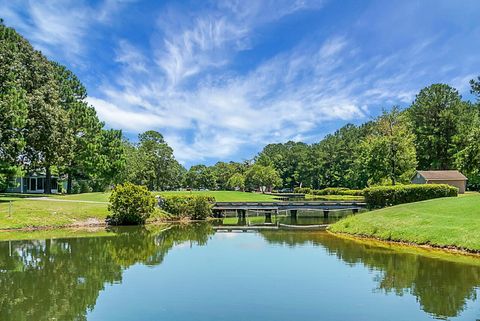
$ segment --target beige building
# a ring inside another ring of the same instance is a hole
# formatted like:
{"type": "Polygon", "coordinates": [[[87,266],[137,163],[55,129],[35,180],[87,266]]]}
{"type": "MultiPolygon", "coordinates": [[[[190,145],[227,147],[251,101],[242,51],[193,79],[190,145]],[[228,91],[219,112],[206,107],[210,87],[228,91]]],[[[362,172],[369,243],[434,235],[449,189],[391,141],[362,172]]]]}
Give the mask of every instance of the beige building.
{"type": "Polygon", "coordinates": [[[434,171],[417,171],[416,173],[412,178],[411,182],[414,184],[447,184],[458,188],[460,194],[465,193],[466,187],[467,178],[463,174],[456,170],[438,170],[434,171]]]}

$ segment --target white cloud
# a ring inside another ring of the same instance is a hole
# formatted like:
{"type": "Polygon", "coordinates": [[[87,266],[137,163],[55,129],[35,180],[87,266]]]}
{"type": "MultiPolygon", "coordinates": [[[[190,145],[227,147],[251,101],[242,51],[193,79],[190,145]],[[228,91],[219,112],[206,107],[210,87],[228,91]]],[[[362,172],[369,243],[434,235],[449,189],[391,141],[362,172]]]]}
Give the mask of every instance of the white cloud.
{"type": "Polygon", "coordinates": [[[78,57],[86,50],[85,41],[94,26],[100,23],[104,24],[109,22],[112,15],[126,4],[134,0],[105,0],[99,3],[95,6],[89,4],[84,1],[66,0],[52,0],[46,1],[24,0],[18,1],[6,1],[0,5],[0,11],[5,19],[6,24],[14,26],[32,42],[35,48],[40,50],[49,55],[57,57],[63,55],[67,60],[76,61],[78,57]]]}
{"type": "MultiPolygon", "coordinates": [[[[256,61],[254,65],[231,68],[238,55],[255,49],[259,28],[302,10],[320,9],[324,1],[239,0],[224,2],[208,2],[208,8],[192,13],[168,7],[160,15],[148,45],[141,47],[129,40],[121,39],[115,49],[115,61],[119,66],[87,101],[96,107],[99,117],[112,127],[119,128],[134,134],[151,129],[159,130],[174,149],[179,161],[191,163],[207,159],[230,158],[244,148],[261,148],[264,144],[292,140],[318,140],[327,130],[325,124],[340,124],[351,121],[360,122],[369,118],[370,109],[412,101],[420,83],[429,81],[428,75],[445,75],[455,69],[449,66],[435,71],[429,61],[435,44],[440,41],[437,37],[422,37],[421,41],[403,44],[395,50],[372,52],[351,38],[351,33],[342,30],[326,36],[321,32],[298,43],[287,50],[256,61]]],[[[121,9],[128,1],[105,0],[94,7],[81,2],[67,1],[51,2],[42,6],[37,2],[24,0],[17,3],[0,4],[0,9],[7,19],[16,20],[15,24],[30,37],[35,44],[46,49],[64,51],[66,56],[75,56],[85,50],[83,41],[94,25],[110,23],[114,12],[121,9]],[[17,13],[23,4],[26,8],[28,19],[22,19],[17,13]]],[[[451,79],[454,84],[465,83],[465,72],[451,79]]]]}

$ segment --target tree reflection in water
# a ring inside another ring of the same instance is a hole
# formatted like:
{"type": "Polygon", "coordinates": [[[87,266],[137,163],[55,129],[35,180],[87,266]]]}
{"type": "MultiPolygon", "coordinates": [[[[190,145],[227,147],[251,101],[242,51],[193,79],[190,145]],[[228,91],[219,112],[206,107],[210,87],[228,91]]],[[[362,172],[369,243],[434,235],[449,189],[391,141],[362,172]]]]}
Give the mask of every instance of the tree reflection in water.
{"type": "Polygon", "coordinates": [[[188,241],[204,246],[212,232],[210,225],[204,224],[175,226],[160,233],[159,228],[118,228],[114,230],[113,236],[81,238],[50,239],[44,240],[0,242],[0,311],[1,321],[13,320],[18,321],[29,320],[86,320],[87,311],[93,310],[99,293],[108,284],[122,282],[122,271],[134,264],[157,265],[161,263],[168,252],[174,245],[188,241]]]}
{"type": "Polygon", "coordinates": [[[431,257],[426,255],[410,253],[389,247],[381,247],[363,242],[358,242],[333,236],[327,233],[309,232],[300,233],[298,232],[262,231],[262,235],[268,242],[293,246],[305,244],[314,244],[325,248],[330,255],[335,255],[340,259],[348,264],[362,264],[370,269],[382,272],[381,276],[375,280],[378,285],[377,290],[393,293],[400,296],[406,293],[410,293],[416,297],[422,309],[426,312],[438,318],[456,317],[465,309],[467,300],[476,300],[477,289],[480,284],[480,258],[472,258],[470,263],[459,262],[431,257]]]}

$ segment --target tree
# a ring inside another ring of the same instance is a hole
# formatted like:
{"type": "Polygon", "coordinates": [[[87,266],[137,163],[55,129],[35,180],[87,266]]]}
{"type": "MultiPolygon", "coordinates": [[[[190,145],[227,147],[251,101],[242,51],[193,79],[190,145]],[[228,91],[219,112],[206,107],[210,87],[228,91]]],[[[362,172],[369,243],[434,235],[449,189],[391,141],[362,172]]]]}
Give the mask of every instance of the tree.
{"type": "MultiPolygon", "coordinates": [[[[24,163],[31,171],[40,169],[46,171],[46,177],[44,189],[47,194],[51,192],[51,170],[61,164],[68,147],[71,143],[70,138],[70,130],[68,126],[68,115],[60,108],[60,93],[58,84],[55,80],[55,73],[51,64],[40,52],[34,50],[30,44],[13,29],[5,27],[0,20],[0,40],[1,44],[0,75],[2,82],[2,100],[12,108],[27,105],[27,120],[21,131],[26,144],[21,154],[24,163]],[[10,86],[10,92],[4,92],[5,86],[10,86]],[[17,102],[12,105],[12,99],[17,102]]],[[[17,120],[21,123],[24,107],[20,107],[17,120]]]]}
{"type": "Polygon", "coordinates": [[[9,86],[8,82],[0,82],[0,115],[3,115],[0,119],[0,190],[6,187],[8,181],[17,171],[19,163],[20,152],[24,149],[25,143],[23,136],[23,128],[26,122],[26,118],[28,107],[23,90],[19,90],[13,86],[9,86]]]}
{"type": "Polygon", "coordinates": [[[366,123],[365,125],[358,127],[352,124],[348,124],[338,130],[333,134],[326,136],[323,140],[318,143],[313,145],[310,158],[312,182],[314,188],[336,187],[363,188],[366,183],[359,175],[355,167],[357,158],[360,152],[360,144],[370,131],[371,123],[366,123]]]}
{"type": "Polygon", "coordinates": [[[265,193],[264,186],[268,192],[271,192],[274,187],[282,186],[282,180],[280,176],[273,166],[265,166],[258,164],[254,164],[246,173],[246,185],[252,188],[256,188],[265,193]]]}
{"type": "Polygon", "coordinates": [[[455,166],[463,173],[467,176],[469,188],[476,190],[480,190],[480,115],[478,112],[473,119],[471,129],[468,134],[464,137],[464,148],[458,151],[458,152],[455,156],[455,166]]]}
{"type": "Polygon", "coordinates": [[[72,184],[74,178],[90,179],[100,162],[100,155],[101,132],[103,125],[97,117],[95,109],[87,104],[85,100],[87,96],[86,89],[74,73],[58,63],[53,62],[51,63],[59,90],[60,106],[68,115],[69,126],[71,136],[69,150],[64,156],[65,160],[63,170],[68,174],[67,187],[67,193],[72,193],[72,184]]]}
{"type": "Polygon", "coordinates": [[[218,162],[213,166],[211,168],[216,178],[217,187],[222,190],[229,188],[228,184],[228,180],[229,180],[231,176],[237,173],[244,173],[246,168],[245,164],[240,163],[236,162],[218,162]]]}
{"type": "Polygon", "coordinates": [[[173,150],[168,145],[161,134],[155,131],[151,130],[139,135],[139,143],[138,150],[145,163],[147,170],[145,179],[150,190],[163,190],[169,187],[170,183],[173,178],[172,168],[176,162],[173,155],[173,150]]]}
{"type": "Polygon", "coordinates": [[[372,133],[365,138],[361,145],[361,155],[358,159],[360,166],[365,172],[370,184],[384,184],[388,182],[393,185],[399,182],[405,183],[409,181],[415,170],[416,166],[416,154],[415,150],[414,137],[404,117],[396,106],[389,112],[384,111],[382,115],[378,117],[373,126],[372,133]]]}
{"type": "Polygon", "coordinates": [[[151,190],[162,190],[171,189],[180,186],[185,169],[175,160],[172,148],[168,146],[161,134],[155,131],[151,130],[139,135],[139,140],[138,144],[132,144],[128,142],[124,143],[126,162],[126,172],[124,176],[124,181],[129,181],[141,185],[145,185],[151,190]]]}
{"type": "Polygon", "coordinates": [[[195,189],[216,189],[216,178],[214,173],[212,169],[204,165],[195,165],[190,168],[185,175],[185,184],[189,187],[195,189]]]}
{"type": "Polygon", "coordinates": [[[415,142],[417,153],[418,164],[421,169],[449,169],[453,168],[455,149],[456,151],[455,138],[458,132],[458,117],[462,103],[461,97],[456,89],[444,84],[434,84],[426,88],[422,89],[409,109],[408,114],[415,137],[415,142]]]}
{"type": "Polygon", "coordinates": [[[243,191],[245,190],[245,177],[243,174],[239,173],[234,173],[229,179],[227,183],[227,187],[234,190],[238,190],[236,189],[243,191]]]}
{"type": "Polygon", "coordinates": [[[480,101],[480,76],[476,78],[478,79],[474,79],[470,80],[471,89],[471,93],[477,96],[477,97],[480,101]]]}
{"type": "Polygon", "coordinates": [[[282,144],[270,144],[264,147],[261,153],[256,157],[256,163],[266,166],[273,166],[277,171],[282,179],[284,188],[292,188],[303,185],[303,183],[309,181],[309,172],[305,170],[307,166],[309,147],[306,143],[289,141],[289,142],[282,144]]]}
{"type": "Polygon", "coordinates": [[[124,173],[126,169],[126,155],[125,146],[122,137],[122,131],[113,129],[105,130],[107,129],[102,129],[100,133],[100,138],[97,147],[98,154],[94,160],[95,168],[91,169],[89,175],[93,189],[97,191],[104,190],[107,186],[120,183],[124,177],[124,173]]]}

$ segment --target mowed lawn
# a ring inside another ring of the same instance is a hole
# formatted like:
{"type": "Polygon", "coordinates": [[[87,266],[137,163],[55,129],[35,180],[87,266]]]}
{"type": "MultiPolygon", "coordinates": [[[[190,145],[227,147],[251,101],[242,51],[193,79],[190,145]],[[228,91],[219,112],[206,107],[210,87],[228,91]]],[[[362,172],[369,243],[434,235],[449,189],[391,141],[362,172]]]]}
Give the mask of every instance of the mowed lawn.
{"type": "Polygon", "coordinates": [[[331,226],[329,231],[377,238],[383,240],[400,241],[444,247],[455,247],[472,251],[480,251],[480,193],[468,193],[457,197],[436,199],[413,203],[399,205],[347,217],[331,226]]]}
{"type": "Polygon", "coordinates": [[[207,196],[214,197],[216,201],[221,202],[253,202],[270,201],[274,201],[275,197],[271,195],[266,194],[245,192],[235,191],[167,191],[165,192],[160,192],[157,194],[164,195],[203,195],[207,196]]]}
{"type": "MultiPolygon", "coordinates": [[[[34,228],[37,227],[58,227],[76,225],[81,225],[87,223],[104,222],[108,212],[108,200],[111,193],[102,193],[90,193],[67,195],[19,194],[0,194],[0,229],[34,228]]],[[[271,201],[275,198],[270,195],[231,191],[176,191],[174,192],[160,192],[161,195],[177,195],[188,194],[213,196],[218,201],[271,201]]],[[[152,220],[157,219],[156,215],[152,220]]]]}
{"type": "MultiPolygon", "coordinates": [[[[96,203],[80,202],[73,200],[68,201],[72,195],[67,197],[59,196],[50,197],[46,200],[36,200],[31,198],[42,197],[44,195],[20,195],[0,194],[0,229],[24,228],[33,227],[57,227],[77,224],[81,224],[87,221],[98,221],[103,222],[108,214],[107,203],[96,203]],[[65,198],[67,201],[54,200],[58,198],[65,198]]],[[[100,198],[96,194],[104,194],[102,193],[88,193],[93,195],[85,194],[85,200],[90,201],[96,201],[100,198]]]]}

